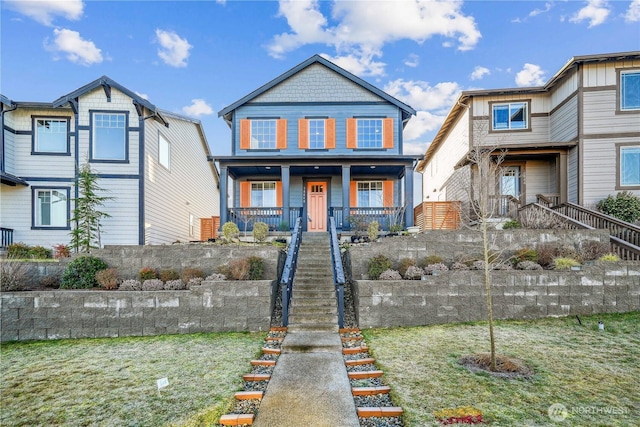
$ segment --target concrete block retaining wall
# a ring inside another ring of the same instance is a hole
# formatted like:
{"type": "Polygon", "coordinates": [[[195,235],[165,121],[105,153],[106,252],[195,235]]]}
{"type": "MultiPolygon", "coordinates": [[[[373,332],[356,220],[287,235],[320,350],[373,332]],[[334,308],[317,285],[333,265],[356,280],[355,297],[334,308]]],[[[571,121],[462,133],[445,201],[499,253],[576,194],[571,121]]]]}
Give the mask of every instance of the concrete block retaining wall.
{"type": "MultiPolygon", "coordinates": [[[[597,263],[580,271],[544,271],[540,272],[518,271],[495,271],[491,272],[494,317],[500,319],[524,319],[551,316],[582,315],[602,313],[640,311],[640,264],[631,262],[597,263]]],[[[442,323],[487,320],[487,314],[483,272],[479,271],[449,271],[437,276],[425,276],[426,280],[414,281],[380,281],[358,280],[353,285],[357,316],[361,328],[378,327],[415,326],[442,323]]]]}
{"type": "MultiPolygon", "coordinates": [[[[444,261],[450,263],[461,257],[468,259],[473,256],[480,256],[482,252],[482,236],[478,231],[464,230],[453,231],[431,231],[407,237],[387,237],[366,245],[352,246],[349,250],[350,266],[346,266],[348,275],[355,280],[367,279],[368,262],[372,257],[383,254],[396,263],[403,258],[413,258],[418,261],[427,256],[436,255],[442,257],[444,261]]],[[[516,229],[510,230],[493,231],[489,236],[490,248],[495,251],[504,251],[504,255],[508,256],[525,247],[534,247],[542,243],[552,243],[561,246],[572,246],[578,249],[581,242],[588,241],[609,242],[609,233],[605,230],[532,230],[516,229]]]]}
{"type": "Polygon", "coordinates": [[[203,332],[234,331],[265,331],[270,327],[273,287],[273,281],[227,281],[223,282],[206,282],[201,286],[186,291],[159,291],[155,292],[133,291],[57,290],[56,291],[4,292],[0,295],[0,319],[1,341],[72,338],[118,337],[203,332]]]}

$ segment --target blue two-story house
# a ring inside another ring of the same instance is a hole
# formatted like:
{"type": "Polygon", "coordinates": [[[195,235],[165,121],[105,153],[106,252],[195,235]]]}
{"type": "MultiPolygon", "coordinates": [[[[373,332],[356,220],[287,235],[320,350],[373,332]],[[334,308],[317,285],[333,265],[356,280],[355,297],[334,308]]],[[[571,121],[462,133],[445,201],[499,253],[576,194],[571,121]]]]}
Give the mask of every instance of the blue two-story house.
{"type": "Polygon", "coordinates": [[[257,221],[267,222],[272,230],[289,230],[301,215],[304,231],[327,231],[328,216],[334,216],[338,228],[343,230],[356,229],[376,219],[383,230],[413,226],[413,171],[418,158],[403,154],[403,129],[416,110],[320,56],[315,55],[218,112],[232,129],[232,156],[217,157],[220,169],[220,224],[230,221],[236,222],[242,231],[257,221]]]}

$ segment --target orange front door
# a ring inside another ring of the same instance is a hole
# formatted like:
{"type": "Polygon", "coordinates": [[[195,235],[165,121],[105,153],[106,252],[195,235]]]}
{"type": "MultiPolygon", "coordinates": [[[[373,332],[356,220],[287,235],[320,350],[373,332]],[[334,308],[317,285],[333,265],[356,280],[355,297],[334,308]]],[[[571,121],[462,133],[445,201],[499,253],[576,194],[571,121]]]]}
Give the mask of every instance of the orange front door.
{"type": "Polygon", "coordinates": [[[328,229],[326,228],[327,216],[327,182],[307,182],[307,209],[308,217],[307,230],[310,232],[324,232],[328,229]]]}

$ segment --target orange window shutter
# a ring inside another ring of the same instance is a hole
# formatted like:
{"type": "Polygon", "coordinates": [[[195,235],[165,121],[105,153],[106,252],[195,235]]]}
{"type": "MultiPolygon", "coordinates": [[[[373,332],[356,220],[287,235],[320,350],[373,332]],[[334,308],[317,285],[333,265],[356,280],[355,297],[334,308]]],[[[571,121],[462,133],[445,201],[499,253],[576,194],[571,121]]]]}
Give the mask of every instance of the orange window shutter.
{"type": "Polygon", "coordinates": [[[245,181],[240,183],[240,207],[251,207],[251,182],[247,181],[245,181]]]}
{"type": "Polygon", "coordinates": [[[393,118],[385,118],[383,121],[383,148],[394,148],[394,127],[393,118]]]}
{"type": "Polygon", "coordinates": [[[355,181],[351,181],[350,184],[350,207],[357,207],[357,182],[355,181]]]}
{"type": "Polygon", "coordinates": [[[335,119],[331,118],[325,120],[325,148],[332,149],[336,148],[336,138],[335,123],[335,119]]]}
{"type": "Polygon", "coordinates": [[[283,191],[282,183],[281,181],[276,181],[276,207],[282,207],[283,205],[283,196],[282,189],[283,191]]]}
{"type": "Polygon", "coordinates": [[[276,149],[287,149],[287,119],[277,119],[277,126],[276,133],[277,131],[276,144],[276,149]]]}
{"type": "Polygon", "coordinates": [[[298,149],[309,149],[309,123],[307,119],[298,119],[298,149]]]}
{"type": "Polygon", "coordinates": [[[251,122],[249,119],[240,119],[240,149],[248,149],[252,148],[250,146],[251,122]]]}
{"type": "Polygon", "coordinates": [[[346,121],[346,144],[347,148],[353,149],[357,148],[357,119],[353,118],[348,118],[346,121]]]}
{"type": "Polygon", "coordinates": [[[393,207],[394,205],[394,181],[383,181],[383,199],[384,207],[393,207]]]}

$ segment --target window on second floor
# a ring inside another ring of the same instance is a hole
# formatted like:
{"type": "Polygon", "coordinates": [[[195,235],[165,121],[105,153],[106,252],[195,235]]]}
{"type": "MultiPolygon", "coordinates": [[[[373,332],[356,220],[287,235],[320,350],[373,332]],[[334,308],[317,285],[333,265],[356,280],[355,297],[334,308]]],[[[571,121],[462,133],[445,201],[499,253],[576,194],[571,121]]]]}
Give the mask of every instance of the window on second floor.
{"type": "Polygon", "coordinates": [[[42,188],[36,188],[33,190],[34,200],[34,227],[53,228],[68,228],[68,189],[42,188]]]}
{"type": "Polygon", "coordinates": [[[311,119],[308,121],[309,131],[309,149],[325,149],[325,119],[311,119]]]}
{"type": "Polygon", "coordinates": [[[159,163],[167,169],[170,169],[170,148],[171,146],[168,140],[164,138],[162,134],[159,134],[158,141],[158,159],[159,163]]]}
{"type": "Polygon", "coordinates": [[[624,146],[620,148],[620,186],[626,187],[631,186],[640,186],[640,146],[624,146]]]}
{"type": "Polygon", "coordinates": [[[357,119],[357,148],[383,148],[383,119],[357,119]]]}
{"type": "Polygon", "coordinates": [[[528,129],[528,102],[513,102],[511,103],[501,103],[492,105],[492,130],[517,130],[528,129]]]}
{"type": "Polygon", "coordinates": [[[69,125],[69,119],[65,118],[34,118],[34,144],[33,149],[34,153],[59,154],[57,153],[69,154],[69,135],[68,131],[69,125]]]}
{"type": "Polygon", "coordinates": [[[276,182],[251,182],[251,207],[273,207],[277,206],[276,186],[276,182]]]}
{"type": "Polygon", "coordinates": [[[620,109],[623,111],[631,111],[640,110],[640,70],[635,70],[633,71],[622,71],[620,74],[620,109]]]}
{"type": "Polygon", "coordinates": [[[276,120],[270,120],[251,120],[251,143],[250,145],[251,149],[276,149],[277,129],[277,124],[276,120]]]}
{"type": "Polygon", "coordinates": [[[127,121],[127,117],[125,113],[100,112],[94,112],[92,118],[92,133],[91,160],[122,161],[127,160],[127,140],[126,135],[127,121]]]}

